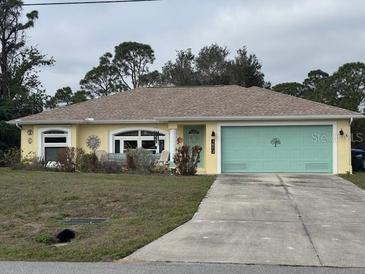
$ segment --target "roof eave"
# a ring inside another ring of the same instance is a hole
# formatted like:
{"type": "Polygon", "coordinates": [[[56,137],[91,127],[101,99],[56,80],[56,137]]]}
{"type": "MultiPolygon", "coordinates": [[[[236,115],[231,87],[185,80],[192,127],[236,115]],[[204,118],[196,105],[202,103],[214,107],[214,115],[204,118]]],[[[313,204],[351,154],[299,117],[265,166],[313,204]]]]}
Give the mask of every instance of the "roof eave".
{"type": "Polygon", "coordinates": [[[161,123],[161,121],[153,120],[93,120],[95,121],[87,120],[24,120],[26,121],[18,120],[12,120],[7,122],[8,124],[19,125],[55,125],[76,124],[122,124],[120,123],[127,124],[133,124],[152,123],[161,123]]]}
{"type": "Polygon", "coordinates": [[[300,115],[278,116],[217,116],[195,117],[164,117],[156,118],[160,121],[168,122],[189,121],[203,121],[201,120],[210,121],[252,121],[259,120],[257,121],[270,120],[326,120],[349,119],[361,119],[365,118],[365,116],[360,114],[354,115],[300,115]]]}
{"type": "Polygon", "coordinates": [[[154,123],[172,122],[185,121],[239,121],[272,120],[325,120],[348,119],[361,119],[365,118],[365,116],[360,114],[354,115],[300,115],[278,116],[212,116],[172,117],[159,117],[154,119],[138,120],[70,120],[20,120],[22,119],[8,121],[7,124],[20,125],[42,125],[81,124],[131,124],[154,123]]]}

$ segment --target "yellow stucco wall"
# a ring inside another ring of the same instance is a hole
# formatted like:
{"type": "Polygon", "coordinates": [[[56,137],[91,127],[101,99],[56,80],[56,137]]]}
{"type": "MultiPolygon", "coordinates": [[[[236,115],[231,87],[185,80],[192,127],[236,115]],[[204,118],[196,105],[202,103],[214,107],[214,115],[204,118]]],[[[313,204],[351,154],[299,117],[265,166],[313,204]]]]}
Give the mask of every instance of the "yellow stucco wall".
{"type": "MultiPolygon", "coordinates": [[[[205,140],[204,153],[205,151],[204,167],[199,169],[198,172],[202,174],[216,174],[218,170],[218,162],[217,155],[219,143],[217,133],[218,135],[218,122],[185,122],[183,123],[146,124],[142,124],[104,125],[85,124],[81,125],[59,125],[55,126],[45,125],[23,126],[21,133],[21,145],[23,158],[24,156],[34,153],[36,156],[39,151],[38,144],[40,139],[39,132],[41,129],[48,128],[68,128],[71,132],[71,146],[82,148],[86,151],[90,151],[86,144],[87,138],[91,135],[95,135],[99,137],[101,141],[99,150],[109,151],[109,137],[111,132],[121,129],[132,128],[152,128],[167,131],[171,128],[177,129],[177,137],[183,137],[183,131],[184,125],[198,124],[205,126],[205,140]],[[215,154],[211,154],[211,140],[215,139],[216,145],[215,154]],[[31,136],[27,134],[29,129],[33,129],[33,133],[31,136]],[[214,138],[211,135],[214,130],[216,137],[214,138]],[[29,143],[29,139],[33,140],[29,143]]],[[[351,172],[351,143],[350,120],[337,120],[337,134],[341,128],[345,134],[343,137],[337,135],[337,173],[344,173],[351,172]]],[[[165,149],[169,149],[167,145],[165,149]]]]}
{"type": "Polygon", "coordinates": [[[91,135],[95,135],[99,137],[101,142],[99,150],[109,151],[109,136],[111,132],[128,128],[149,128],[158,129],[164,131],[168,131],[167,124],[137,124],[133,125],[127,124],[122,125],[79,125],[79,136],[78,138],[79,142],[78,147],[82,148],[86,151],[90,151],[86,144],[87,138],[91,135]]]}
{"type": "Polygon", "coordinates": [[[21,131],[21,152],[22,158],[31,157],[35,156],[34,153],[36,152],[37,148],[37,137],[36,133],[34,129],[34,126],[30,125],[31,126],[23,126],[22,130],[21,131]],[[27,131],[31,131],[30,135],[27,131]]]}
{"type": "Polygon", "coordinates": [[[337,173],[342,174],[349,173],[347,172],[352,173],[351,160],[351,134],[350,121],[348,120],[341,120],[337,121],[337,155],[338,155],[337,160],[337,173]],[[341,129],[343,130],[344,134],[345,135],[341,136],[338,133],[341,129]]]}

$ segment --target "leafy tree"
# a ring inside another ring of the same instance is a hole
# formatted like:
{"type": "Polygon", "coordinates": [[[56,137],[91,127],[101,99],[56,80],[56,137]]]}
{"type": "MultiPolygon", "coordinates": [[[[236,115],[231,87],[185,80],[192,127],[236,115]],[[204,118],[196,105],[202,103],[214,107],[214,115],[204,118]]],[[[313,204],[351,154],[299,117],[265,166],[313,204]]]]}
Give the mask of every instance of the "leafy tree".
{"type": "Polygon", "coordinates": [[[329,104],[331,104],[332,98],[333,97],[330,93],[328,87],[329,74],[319,69],[315,70],[313,70],[309,72],[307,77],[303,82],[304,87],[305,85],[305,92],[304,90],[305,96],[303,96],[307,99],[308,99],[329,104]]]}
{"type": "Polygon", "coordinates": [[[141,75],[140,80],[140,86],[147,87],[153,87],[160,86],[162,83],[162,76],[160,72],[156,70],[152,71],[152,72],[141,75]]]}
{"type": "Polygon", "coordinates": [[[229,63],[227,60],[227,56],[229,55],[229,51],[226,47],[222,47],[217,44],[211,44],[213,45],[203,47],[200,51],[198,55],[195,59],[196,66],[199,80],[201,84],[206,85],[212,85],[229,84],[229,76],[228,71],[229,63]]]}
{"type": "Polygon", "coordinates": [[[59,89],[58,89],[53,97],[52,97],[48,100],[46,105],[50,108],[54,108],[58,105],[63,103],[67,105],[71,104],[73,95],[72,89],[69,87],[64,87],[59,89]]]}
{"type": "Polygon", "coordinates": [[[358,111],[360,106],[365,100],[365,63],[355,62],[357,63],[348,63],[341,66],[336,72],[331,75],[321,70],[313,70],[308,73],[308,77],[303,82],[303,84],[295,83],[282,83],[273,87],[273,90],[284,93],[324,103],[344,108],[351,110],[358,111]]]}
{"type": "Polygon", "coordinates": [[[99,65],[91,69],[80,82],[81,89],[83,90],[92,98],[103,96],[106,96],[110,94],[124,90],[126,88],[124,83],[120,78],[115,66],[112,61],[113,57],[111,53],[105,53],[99,60],[99,65]]]}
{"type": "Polygon", "coordinates": [[[200,50],[197,56],[194,56],[190,49],[178,51],[176,60],[167,62],[162,70],[163,82],[177,86],[208,85],[215,85],[234,84],[246,87],[255,86],[270,88],[270,83],[264,81],[264,75],[261,71],[261,65],[255,55],[247,53],[246,47],[243,47],[237,51],[237,54],[233,60],[228,60],[229,51],[226,47],[222,47],[217,44],[204,47],[200,50]]]}
{"type": "Polygon", "coordinates": [[[275,85],[272,89],[278,92],[280,92],[298,97],[329,104],[333,104],[332,100],[333,100],[331,92],[329,89],[329,84],[330,78],[329,74],[321,70],[317,69],[318,70],[313,70],[309,72],[307,78],[301,83],[294,82],[282,83],[275,85]]]}
{"type": "Polygon", "coordinates": [[[341,66],[330,78],[329,85],[329,89],[335,100],[330,101],[335,105],[358,112],[360,104],[364,102],[365,96],[365,63],[355,62],[357,63],[348,63],[341,66]]]}
{"type": "Polygon", "coordinates": [[[53,65],[54,59],[48,59],[34,47],[27,47],[25,32],[33,27],[38,15],[38,11],[30,11],[23,19],[22,14],[22,6],[23,2],[18,0],[0,0],[0,43],[1,47],[0,58],[0,122],[1,131],[0,141],[3,145],[0,149],[4,149],[10,146],[19,145],[19,133],[10,126],[6,125],[4,121],[35,113],[42,111],[47,96],[42,88],[38,75],[38,68],[42,66],[53,65]],[[4,137],[3,130],[11,132],[4,137]],[[13,142],[3,141],[5,137],[13,142]]]}
{"type": "Polygon", "coordinates": [[[305,97],[305,87],[303,84],[295,82],[286,82],[288,83],[283,83],[273,86],[272,90],[279,92],[290,95],[303,98],[305,97]]]}
{"type": "Polygon", "coordinates": [[[190,48],[186,50],[177,51],[177,56],[175,62],[169,61],[165,64],[162,70],[162,75],[165,82],[173,84],[177,86],[192,86],[198,84],[197,78],[197,74],[194,63],[195,57],[190,48]]]}
{"type": "Polygon", "coordinates": [[[69,105],[76,103],[82,102],[87,100],[87,95],[85,91],[81,90],[78,91],[74,93],[70,87],[64,87],[57,90],[54,96],[50,97],[50,98],[47,102],[46,106],[49,108],[54,108],[60,105],[60,104],[69,105]]]}
{"type": "Polygon", "coordinates": [[[262,66],[259,61],[255,54],[248,54],[246,47],[243,47],[237,51],[237,55],[235,56],[234,60],[231,65],[231,76],[233,77],[232,82],[233,83],[241,86],[248,87],[254,86],[263,87],[265,86],[264,75],[261,71],[262,66]]]}
{"type": "MultiPolygon", "coordinates": [[[[85,91],[89,97],[93,98],[107,95],[131,89],[130,82],[133,88],[136,88],[142,85],[146,85],[146,82],[151,81],[156,81],[157,79],[153,79],[150,77],[157,77],[156,72],[149,74],[148,71],[148,65],[153,63],[154,59],[154,52],[150,46],[148,45],[135,42],[125,42],[115,47],[114,57],[112,53],[107,53],[100,57],[99,65],[91,69],[80,82],[81,89],[85,91]]],[[[154,83],[147,83],[149,85],[154,83]]]]}
{"type": "Polygon", "coordinates": [[[149,71],[148,65],[153,63],[155,59],[154,52],[150,45],[140,43],[136,42],[125,42],[115,47],[115,53],[113,63],[121,81],[126,88],[130,90],[130,86],[125,79],[129,77],[133,88],[138,88],[141,84],[141,77],[149,71]]]}
{"type": "Polygon", "coordinates": [[[72,98],[72,102],[73,104],[82,102],[87,100],[87,95],[85,91],[83,90],[78,90],[80,91],[76,91],[73,95],[72,98]]]}

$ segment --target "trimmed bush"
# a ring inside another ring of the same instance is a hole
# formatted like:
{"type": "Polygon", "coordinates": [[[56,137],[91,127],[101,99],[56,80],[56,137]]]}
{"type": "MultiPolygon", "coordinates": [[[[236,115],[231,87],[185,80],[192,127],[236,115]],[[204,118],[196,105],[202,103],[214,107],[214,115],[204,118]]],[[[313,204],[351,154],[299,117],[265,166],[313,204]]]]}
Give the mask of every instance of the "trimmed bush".
{"type": "Polygon", "coordinates": [[[106,161],[100,161],[98,164],[98,171],[104,173],[119,173],[123,171],[123,164],[120,162],[114,161],[110,161],[104,160],[106,161]]]}
{"type": "Polygon", "coordinates": [[[79,167],[81,172],[96,172],[98,168],[98,159],[95,153],[94,152],[92,153],[87,153],[89,154],[83,153],[85,154],[80,155],[79,163],[79,167]]]}
{"type": "Polygon", "coordinates": [[[139,149],[132,149],[128,150],[127,155],[127,161],[128,169],[130,170],[134,170],[141,173],[150,173],[153,167],[154,167],[155,159],[151,152],[142,148],[137,148],[139,149]]]}

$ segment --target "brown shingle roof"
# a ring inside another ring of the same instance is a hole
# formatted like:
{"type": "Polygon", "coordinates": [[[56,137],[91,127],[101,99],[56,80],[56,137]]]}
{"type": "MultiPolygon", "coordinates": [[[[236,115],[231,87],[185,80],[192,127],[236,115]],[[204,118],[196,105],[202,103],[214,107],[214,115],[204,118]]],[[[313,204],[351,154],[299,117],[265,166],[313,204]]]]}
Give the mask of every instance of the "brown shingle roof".
{"type": "Polygon", "coordinates": [[[61,108],[56,109],[25,117],[20,119],[20,124],[27,123],[83,123],[86,118],[93,118],[95,122],[114,123],[118,122],[145,121],[191,120],[218,119],[258,119],[267,117],[272,119],[289,117],[298,118],[304,116],[310,118],[352,117],[360,117],[359,113],[287,95],[258,87],[245,88],[238,86],[229,86],[185,87],[150,88],[140,88],[130,92],[125,92],[84,102],[61,108]]]}

